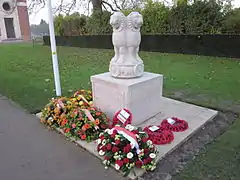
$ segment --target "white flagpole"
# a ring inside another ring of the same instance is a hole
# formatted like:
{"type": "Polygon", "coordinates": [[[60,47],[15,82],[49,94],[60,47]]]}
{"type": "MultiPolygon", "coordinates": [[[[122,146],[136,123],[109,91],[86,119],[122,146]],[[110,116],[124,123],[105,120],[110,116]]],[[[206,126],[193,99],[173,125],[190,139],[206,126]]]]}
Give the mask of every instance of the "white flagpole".
{"type": "Polygon", "coordinates": [[[56,49],[56,43],[55,36],[54,25],[53,18],[52,7],[51,0],[48,0],[47,7],[48,5],[48,13],[49,25],[50,41],[51,45],[52,59],[53,68],[54,76],[55,86],[56,92],[56,96],[61,96],[61,88],[59,72],[58,61],[56,49]]]}

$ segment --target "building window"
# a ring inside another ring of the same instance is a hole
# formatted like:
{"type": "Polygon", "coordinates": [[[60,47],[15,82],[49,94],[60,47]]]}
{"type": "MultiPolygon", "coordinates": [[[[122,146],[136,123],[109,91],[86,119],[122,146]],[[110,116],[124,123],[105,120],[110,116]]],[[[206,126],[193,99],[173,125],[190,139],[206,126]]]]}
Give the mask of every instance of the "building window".
{"type": "Polygon", "coordinates": [[[5,2],[2,4],[2,8],[6,11],[10,11],[11,8],[9,3],[7,2],[5,2]]]}

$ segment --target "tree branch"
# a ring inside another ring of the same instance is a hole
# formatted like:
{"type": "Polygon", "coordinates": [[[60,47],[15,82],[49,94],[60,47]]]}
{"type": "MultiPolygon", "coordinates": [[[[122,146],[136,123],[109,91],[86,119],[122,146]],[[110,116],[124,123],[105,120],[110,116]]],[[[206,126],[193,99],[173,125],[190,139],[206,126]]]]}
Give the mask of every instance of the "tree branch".
{"type": "Polygon", "coordinates": [[[109,3],[104,1],[100,2],[103,4],[101,5],[105,4],[109,6],[111,10],[117,12],[119,10],[114,9],[112,5],[109,3]]]}
{"type": "Polygon", "coordinates": [[[118,1],[114,0],[114,3],[116,7],[120,10],[121,10],[121,9],[117,3],[117,2],[118,1]]]}

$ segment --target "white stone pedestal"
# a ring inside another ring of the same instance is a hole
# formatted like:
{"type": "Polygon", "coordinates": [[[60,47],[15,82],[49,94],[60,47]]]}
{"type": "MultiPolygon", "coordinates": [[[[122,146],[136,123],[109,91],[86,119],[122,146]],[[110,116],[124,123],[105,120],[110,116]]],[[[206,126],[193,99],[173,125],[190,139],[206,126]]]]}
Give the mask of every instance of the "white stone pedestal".
{"type": "Polygon", "coordinates": [[[119,110],[125,108],[131,111],[133,115],[133,120],[132,124],[137,125],[142,123],[150,118],[154,116],[161,111],[161,105],[160,101],[162,96],[163,76],[159,74],[144,72],[143,76],[138,78],[128,79],[120,79],[112,77],[110,73],[105,73],[92,76],[91,78],[93,94],[93,101],[94,105],[102,110],[111,120],[118,109],[119,110]]]}

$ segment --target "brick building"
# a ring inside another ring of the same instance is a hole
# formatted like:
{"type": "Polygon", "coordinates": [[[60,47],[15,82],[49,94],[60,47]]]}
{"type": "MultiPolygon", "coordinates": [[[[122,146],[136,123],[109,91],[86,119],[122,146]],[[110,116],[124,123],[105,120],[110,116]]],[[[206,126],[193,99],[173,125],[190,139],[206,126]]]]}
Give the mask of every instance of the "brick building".
{"type": "Polygon", "coordinates": [[[29,21],[29,17],[28,13],[26,0],[1,0],[0,3],[0,41],[17,40],[29,41],[31,39],[31,35],[29,21]]]}

